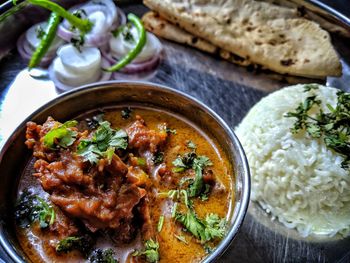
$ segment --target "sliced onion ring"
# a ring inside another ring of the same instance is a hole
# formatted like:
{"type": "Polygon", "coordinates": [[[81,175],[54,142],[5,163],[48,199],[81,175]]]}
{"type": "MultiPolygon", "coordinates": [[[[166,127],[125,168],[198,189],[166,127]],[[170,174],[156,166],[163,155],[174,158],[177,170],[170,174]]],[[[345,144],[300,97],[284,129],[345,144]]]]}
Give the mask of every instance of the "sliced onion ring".
{"type": "MultiPolygon", "coordinates": [[[[152,36],[148,40],[154,41],[156,46],[157,46],[157,52],[149,59],[148,60],[136,63],[131,63],[126,66],[119,71],[120,72],[124,73],[129,74],[139,73],[149,71],[155,69],[158,65],[160,61],[160,58],[163,47],[160,41],[153,34],[149,34],[152,36]]],[[[108,60],[111,64],[116,64],[118,60],[118,59],[114,58],[110,52],[109,53],[109,48],[104,47],[106,48],[101,48],[101,52],[102,56],[108,60]]]]}
{"type": "MultiPolygon", "coordinates": [[[[107,23],[105,30],[99,34],[89,34],[89,33],[85,35],[85,46],[94,46],[98,47],[106,44],[112,36],[110,32],[117,28],[122,24],[126,23],[126,17],[122,10],[115,6],[116,10],[115,18],[107,23]]],[[[70,24],[65,20],[59,26],[57,34],[63,39],[69,42],[74,38],[78,39],[80,37],[79,32],[72,32],[70,29],[70,24]]],[[[95,11],[110,12],[110,8],[108,6],[100,5],[89,2],[89,3],[85,4],[81,4],[74,7],[68,11],[73,12],[79,9],[83,9],[88,15],[95,11]]],[[[113,16],[113,14],[110,15],[113,16]]]]}
{"type": "MultiPolygon", "coordinates": [[[[17,49],[22,58],[27,62],[29,62],[31,58],[34,51],[30,46],[30,45],[26,39],[25,33],[21,35],[17,41],[17,49]]],[[[42,67],[47,67],[52,61],[55,56],[55,54],[47,54],[42,58],[40,64],[38,64],[42,67]]]]}
{"type": "MultiPolygon", "coordinates": [[[[54,83],[56,87],[59,91],[68,91],[77,87],[70,86],[65,84],[58,80],[54,73],[53,64],[51,64],[51,66],[49,68],[49,76],[50,78],[54,83]]],[[[106,81],[111,79],[112,73],[101,70],[101,74],[100,79],[95,82],[97,82],[106,81]]],[[[103,68],[109,67],[110,65],[110,63],[106,59],[102,57],[101,66],[103,68]]],[[[88,84],[90,83],[85,83],[88,84]]]]}

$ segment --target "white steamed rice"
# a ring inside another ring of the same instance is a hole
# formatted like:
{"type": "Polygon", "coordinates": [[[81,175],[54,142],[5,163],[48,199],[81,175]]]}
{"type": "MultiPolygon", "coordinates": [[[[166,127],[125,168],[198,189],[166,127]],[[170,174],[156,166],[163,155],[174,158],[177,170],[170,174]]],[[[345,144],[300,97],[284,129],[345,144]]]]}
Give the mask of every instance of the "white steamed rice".
{"type": "Polygon", "coordinates": [[[252,108],[236,130],[238,136],[246,152],[250,167],[252,179],[252,200],[257,201],[264,209],[275,217],[288,228],[296,228],[303,237],[313,234],[332,236],[338,233],[344,236],[350,235],[350,172],[341,168],[342,157],[327,148],[322,139],[313,139],[303,131],[293,135],[290,130],[296,119],[283,117],[286,112],[292,111],[309,96],[316,94],[323,103],[321,107],[324,111],[329,112],[324,101],[335,107],[337,100],[336,89],[322,86],[317,90],[304,92],[304,85],[295,85],[275,92],[264,98],[252,108]]]}

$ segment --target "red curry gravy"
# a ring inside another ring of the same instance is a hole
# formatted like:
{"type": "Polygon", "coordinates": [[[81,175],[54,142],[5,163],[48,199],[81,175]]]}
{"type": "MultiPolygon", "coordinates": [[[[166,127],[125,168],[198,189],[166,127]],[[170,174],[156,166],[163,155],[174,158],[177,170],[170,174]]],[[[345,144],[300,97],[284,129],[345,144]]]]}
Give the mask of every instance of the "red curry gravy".
{"type": "Polygon", "coordinates": [[[128,136],[128,146],[126,150],[116,150],[114,154],[119,163],[112,168],[102,160],[93,165],[71,153],[75,151],[80,140],[92,137],[96,127],[89,129],[86,121],[82,120],[76,128],[79,132],[77,139],[72,146],[51,150],[42,145],[43,136],[61,124],[51,118],[43,125],[29,123],[27,133],[27,146],[35,151],[33,161],[29,163],[20,183],[20,192],[28,188],[33,192],[44,198],[54,209],[56,213],[55,222],[43,230],[36,221],[28,227],[17,227],[17,234],[20,244],[28,257],[34,262],[90,262],[77,249],[66,253],[57,253],[56,248],[59,241],[68,236],[76,236],[85,231],[92,233],[97,240],[93,248],[113,248],[115,258],[122,262],[150,262],[144,255],[132,256],[134,251],[143,251],[146,240],[151,239],[159,243],[159,262],[200,262],[206,255],[208,248],[215,248],[222,238],[214,238],[205,242],[199,240],[182,224],[174,218],[174,204],[177,203],[177,212],[185,214],[188,209],[181,194],[175,200],[166,196],[169,191],[188,187],[189,183],[181,185],[181,179],[188,178],[193,180],[196,172],[190,168],[183,171],[175,171],[174,160],[178,157],[190,152],[195,152],[196,156],[207,156],[213,164],[202,169],[203,180],[208,187],[206,195],[199,197],[189,197],[196,216],[202,220],[210,213],[215,213],[221,218],[228,219],[234,196],[233,189],[233,170],[225,154],[218,143],[188,121],[180,117],[163,111],[148,108],[134,107],[129,117],[121,114],[121,107],[106,111],[102,119],[110,122],[112,128],[125,130],[128,136]],[[155,155],[163,152],[163,160],[155,162],[155,155]],[[120,208],[118,202],[126,202],[131,207],[120,208]],[[74,177],[77,173],[82,177],[86,177],[85,182],[74,177]],[[159,220],[163,217],[164,221],[160,228],[159,220]],[[106,183],[114,186],[109,187],[106,183]]]}

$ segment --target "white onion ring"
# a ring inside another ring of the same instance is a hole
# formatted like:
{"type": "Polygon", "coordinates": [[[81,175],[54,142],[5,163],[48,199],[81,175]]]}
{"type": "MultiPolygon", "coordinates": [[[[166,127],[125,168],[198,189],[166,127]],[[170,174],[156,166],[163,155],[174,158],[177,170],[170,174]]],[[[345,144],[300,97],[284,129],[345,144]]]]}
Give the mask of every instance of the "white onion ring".
{"type": "MultiPolygon", "coordinates": [[[[108,42],[112,35],[111,35],[110,31],[112,31],[118,27],[123,23],[126,23],[126,16],[120,8],[116,7],[114,3],[110,1],[104,1],[103,3],[107,5],[102,5],[91,2],[85,4],[81,4],[73,7],[69,10],[72,14],[75,10],[83,9],[88,15],[96,11],[100,11],[104,13],[106,18],[105,26],[105,30],[99,34],[95,33],[89,33],[85,35],[85,46],[95,46],[97,47],[102,46],[108,42]]],[[[59,26],[57,34],[63,39],[70,42],[72,38],[79,38],[80,36],[79,32],[73,32],[69,30],[70,26],[69,22],[65,19],[59,26]]]]}
{"type": "MultiPolygon", "coordinates": [[[[25,33],[21,35],[17,41],[17,49],[22,58],[27,62],[29,62],[34,52],[34,51],[30,46],[30,45],[26,39],[25,34],[25,33]]],[[[43,67],[47,67],[52,61],[55,56],[54,54],[46,54],[41,60],[39,64],[39,66],[43,67]]]]}
{"type": "MultiPolygon", "coordinates": [[[[131,63],[127,65],[118,72],[129,74],[139,73],[149,71],[155,69],[158,65],[160,61],[161,53],[163,49],[163,47],[160,41],[152,34],[151,35],[151,41],[158,41],[156,42],[155,42],[157,46],[157,52],[149,59],[145,61],[136,63],[131,63]]],[[[109,51],[109,47],[103,47],[105,48],[101,48],[101,53],[104,58],[105,58],[113,65],[117,63],[118,59],[114,58],[110,52],[109,51]]]]}
{"type": "MultiPolygon", "coordinates": [[[[51,66],[49,68],[49,75],[50,79],[54,82],[55,85],[58,90],[64,92],[64,91],[68,91],[77,87],[70,86],[63,83],[56,78],[53,68],[53,64],[51,64],[51,66]]],[[[111,79],[112,73],[101,70],[101,75],[100,79],[95,82],[107,81],[111,79]]],[[[102,57],[101,66],[101,68],[106,68],[110,66],[110,64],[106,59],[102,57]]],[[[90,83],[85,83],[88,84],[90,83]]]]}

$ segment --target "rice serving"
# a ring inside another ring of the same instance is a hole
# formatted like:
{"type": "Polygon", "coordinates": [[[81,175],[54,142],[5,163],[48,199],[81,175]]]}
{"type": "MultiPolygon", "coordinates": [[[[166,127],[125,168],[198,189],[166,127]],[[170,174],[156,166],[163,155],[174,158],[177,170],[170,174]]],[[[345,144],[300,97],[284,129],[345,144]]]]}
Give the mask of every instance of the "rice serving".
{"type": "Polygon", "coordinates": [[[282,89],[267,96],[254,106],[243,120],[236,130],[238,136],[245,150],[250,167],[252,179],[252,200],[257,201],[264,209],[288,228],[296,228],[304,238],[311,234],[333,236],[337,234],[348,236],[350,232],[350,172],[340,167],[344,158],[327,147],[324,142],[322,137],[318,139],[312,138],[304,129],[294,135],[291,131],[296,119],[284,117],[286,113],[293,111],[309,96],[316,95],[322,102],[320,108],[325,112],[329,112],[326,103],[334,107],[337,102],[337,89],[319,85],[318,89],[304,92],[304,85],[297,85],[282,89]]]}

